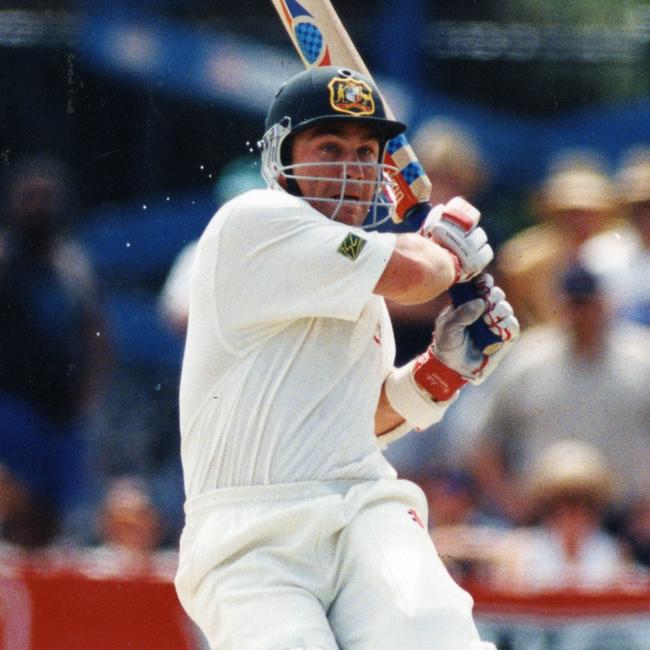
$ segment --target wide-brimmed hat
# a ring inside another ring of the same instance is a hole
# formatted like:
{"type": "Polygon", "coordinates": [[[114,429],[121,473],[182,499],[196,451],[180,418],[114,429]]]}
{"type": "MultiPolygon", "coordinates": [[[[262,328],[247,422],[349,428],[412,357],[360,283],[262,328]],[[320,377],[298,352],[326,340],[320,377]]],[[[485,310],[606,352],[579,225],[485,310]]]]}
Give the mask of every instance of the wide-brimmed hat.
{"type": "Polygon", "coordinates": [[[563,498],[583,498],[599,507],[606,508],[611,502],[615,493],[615,482],[614,475],[601,451],[596,447],[586,442],[574,439],[565,439],[552,444],[545,450],[534,467],[530,479],[529,496],[533,509],[538,510],[548,504],[563,498]]]}
{"type": "Polygon", "coordinates": [[[611,209],[615,204],[616,194],[613,184],[607,175],[598,170],[586,168],[566,169],[553,174],[546,179],[541,188],[540,195],[541,207],[548,212],[555,212],[574,209],[606,211],[611,209]]]}

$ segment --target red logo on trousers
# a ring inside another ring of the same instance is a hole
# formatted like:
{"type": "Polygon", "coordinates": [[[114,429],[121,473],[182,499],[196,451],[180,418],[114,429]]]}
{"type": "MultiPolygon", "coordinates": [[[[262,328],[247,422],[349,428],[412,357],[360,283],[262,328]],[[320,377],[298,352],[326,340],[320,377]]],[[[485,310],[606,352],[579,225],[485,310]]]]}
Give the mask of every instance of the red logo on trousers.
{"type": "Polygon", "coordinates": [[[412,520],[416,523],[423,529],[424,529],[424,525],[420,517],[415,509],[412,508],[408,510],[408,513],[412,520]]]}

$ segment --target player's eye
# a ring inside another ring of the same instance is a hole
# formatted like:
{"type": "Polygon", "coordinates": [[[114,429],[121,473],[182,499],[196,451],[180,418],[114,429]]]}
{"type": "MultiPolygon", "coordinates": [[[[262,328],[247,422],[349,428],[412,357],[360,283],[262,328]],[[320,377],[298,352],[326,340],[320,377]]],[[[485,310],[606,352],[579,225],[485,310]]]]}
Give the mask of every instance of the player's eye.
{"type": "Polygon", "coordinates": [[[319,148],[321,153],[325,158],[330,159],[336,159],[340,154],[340,147],[336,143],[332,142],[323,142],[319,148]]]}
{"type": "Polygon", "coordinates": [[[368,146],[363,146],[358,149],[357,153],[360,160],[373,160],[377,159],[378,155],[378,151],[374,147],[368,146]]]}

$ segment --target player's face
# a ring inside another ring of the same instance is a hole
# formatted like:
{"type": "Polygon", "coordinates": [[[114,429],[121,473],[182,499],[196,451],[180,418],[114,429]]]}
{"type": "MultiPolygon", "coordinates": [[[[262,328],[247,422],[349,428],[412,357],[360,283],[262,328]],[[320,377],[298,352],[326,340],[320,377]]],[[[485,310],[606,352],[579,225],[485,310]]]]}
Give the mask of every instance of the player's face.
{"type": "Polygon", "coordinates": [[[375,182],[380,151],[379,135],[375,129],[356,123],[345,122],[313,127],[297,134],[293,141],[292,164],[314,163],[294,170],[297,175],[315,177],[296,179],[303,195],[313,207],[326,216],[350,225],[362,225],[368,211],[368,203],[373,197],[376,186],[375,182]],[[332,200],[309,201],[309,197],[332,200]],[[341,198],[345,199],[344,203],[340,203],[341,198]]]}

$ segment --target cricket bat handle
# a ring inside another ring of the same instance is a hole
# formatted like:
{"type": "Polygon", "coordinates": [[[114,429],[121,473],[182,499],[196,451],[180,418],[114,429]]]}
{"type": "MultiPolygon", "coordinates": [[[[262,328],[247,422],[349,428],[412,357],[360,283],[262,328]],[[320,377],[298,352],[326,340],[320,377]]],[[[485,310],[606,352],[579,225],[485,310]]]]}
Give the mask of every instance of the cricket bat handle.
{"type": "MultiPolygon", "coordinates": [[[[492,354],[502,346],[503,342],[500,336],[491,331],[485,321],[481,318],[470,325],[469,328],[470,335],[476,346],[485,354],[492,354]]],[[[476,290],[473,281],[454,284],[448,291],[454,305],[457,306],[473,299],[480,297],[476,290]]],[[[422,202],[415,205],[406,213],[405,218],[415,223],[422,223],[432,208],[432,204],[422,202]]]]}

